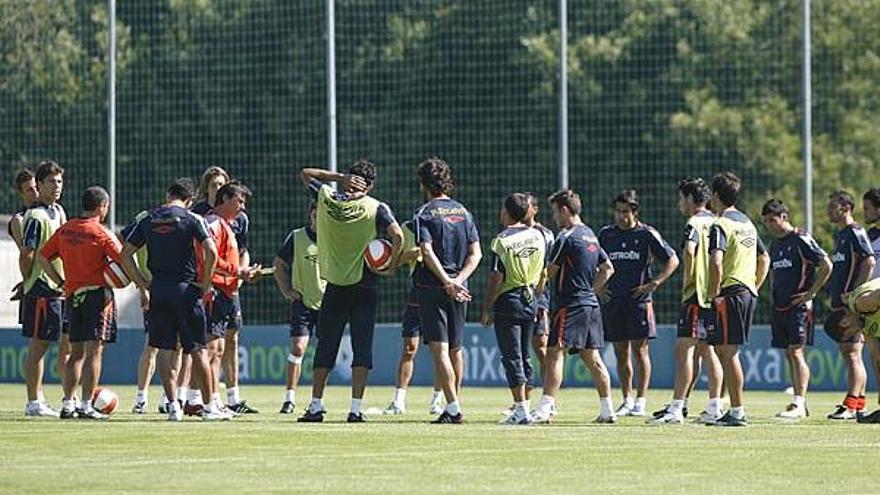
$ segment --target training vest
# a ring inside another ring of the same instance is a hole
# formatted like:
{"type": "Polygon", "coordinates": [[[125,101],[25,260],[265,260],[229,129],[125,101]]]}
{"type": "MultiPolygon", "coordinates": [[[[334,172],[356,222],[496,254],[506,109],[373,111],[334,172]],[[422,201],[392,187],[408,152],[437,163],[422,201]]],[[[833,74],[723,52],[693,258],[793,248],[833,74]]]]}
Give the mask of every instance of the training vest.
{"type": "Polygon", "coordinates": [[[711,298],[709,294],[708,274],[709,270],[709,235],[712,225],[716,220],[715,216],[707,213],[702,212],[689,217],[687,223],[699,236],[693,259],[693,275],[690,281],[683,277],[682,302],[688,301],[695,296],[700,307],[711,308],[711,298]]]}
{"type": "Polygon", "coordinates": [[[727,249],[723,257],[721,284],[722,289],[736,285],[742,285],[748,288],[752,294],[757,296],[756,278],[757,266],[757,252],[758,238],[757,231],[753,223],[748,219],[744,222],[735,221],[723,215],[715,219],[714,225],[718,226],[725,234],[727,241],[727,249]]]}
{"type": "MultiPolygon", "coordinates": [[[[148,260],[149,258],[146,243],[134,253],[134,258],[138,268],[142,274],[144,274],[148,280],[152,277],[151,273],[148,267],[148,260]]],[[[145,217],[149,215],[149,211],[142,211],[135,217],[134,224],[136,225],[142,221],[145,217]]]]}
{"type": "MultiPolygon", "coordinates": [[[[402,252],[406,252],[419,247],[416,243],[415,234],[408,228],[402,228],[404,236],[403,248],[402,252]]],[[[419,256],[408,263],[409,271],[411,276],[415,270],[417,265],[422,262],[422,256],[420,253],[419,256]]]]}
{"type": "Polygon", "coordinates": [[[880,278],[874,278],[860,285],[854,289],[847,301],[849,308],[854,312],[862,314],[864,321],[863,329],[865,333],[871,336],[876,336],[880,335],[880,310],[873,313],[860,313],[856,308],[855,301],[859,298],[876,290],[880,290],[880,278]]]}
{"type": "MultiPolygon", "coordinates": [[[[29,222],[34,221],[39,223],[40,227],[40,236],[34,254],[34,262],[30,273],[24,283],[24,289],[25,293],[29,292],[38,280],[42,280],[49,288],[55,291],[60,291],[63,289],[49,278],[36,262],[36,257],[42,248],[48,241],[58,228],[66,222],[66,216],[60,207],[56,210],[58,213],[55,219],[50,218],[46,206],[42,205],[31,208],[25,212],[22,223],[24,232],[29,222]]],[[[63,263],[59,256],[54,260],[50,262],[61,277],[64,277],[63,263]]]]}
{"type": "Polygon", "coordinates": [[[300,228],[293,231],[293,251],[291,273],[291,286],[302,295],[302,302],[309,309],[316,310],[320,308],[327,282],[321,278],[318,245],[310,239],[305,228],[300,228]]]}
{"type": "Polygon", "coordinates": [[[356,284],[362,280],[364,267],[363,252],[368,245],[376,236],[376,217],[380,202],[368,195],[352,200],[339,200],[334,197],[334,191],[325,184],[318,190],[317,207],[317,220],[319,264],[322,268],[322,276],[329,282],[338,286],[347,286],[356,284]]]}
{"type": "Polygon", "coordinates": [[[500,235],[492,240],[491,248],[504,266],[504,278],[500,290],[500,294],[522,287],[534,288],[538,283],[544,268],[546,255],[546,241],[543,234],[539,230],[525,227],[517,233],[514,229],[507,229],[514,232],[508,235],[500,235]]]}

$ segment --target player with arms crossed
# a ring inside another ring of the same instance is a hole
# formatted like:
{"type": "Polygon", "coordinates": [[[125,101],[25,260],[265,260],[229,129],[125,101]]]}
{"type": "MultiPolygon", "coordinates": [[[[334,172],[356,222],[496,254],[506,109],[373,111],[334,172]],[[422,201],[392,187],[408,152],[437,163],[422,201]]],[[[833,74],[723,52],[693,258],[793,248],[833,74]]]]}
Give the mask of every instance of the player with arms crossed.
{"type": "Polygon", "coordinates": [[[614,266],[614,274],[598,295],[603,303],[602,311],[605,340],[612,342],[617,359],[617,369],[624,401],[616,411],[617,416],[646,416],[646,394],[650,383],[651,367],[649,341],[656,338],[656,325],[651,294],[669,278],[678,266],[678,258],[674,251],[654,228],[640,221],[640,207],[638,197],[635,190],[624,190],[616,196],[613,203],[615,223],[601,229],[598,236],[600,244],[614,266]],[[636,355],[638,366],[638,386],[635,401],[633,397],[633,375],[632,354],[636,355]],[[652,278],[651,265],[658,260],[662,265],[662,271],[652,278]]]}
{"type": "Polygon", "coordinates": [[[538,423],[549,423],[557,394],[563,379],[564,352],[579,354],[594,380],[600,403],[600,413],[594,422],[601,423],[614,423],[618,420],[613,409],[610,378],[607,368],[601,358],[600,351],[604,346],[602,319],[596,292],[601,292],[614,271],[613,265],[601,247],[595,234],[580,218],[581,204],[579,196],[571,190],[561,190],[550,196],[549,201],[552,208],[554,221],[561,230],[555,242],[549,259],[548,276],[551,281],[553,293],[551,297],[551,324],[542,398],[531,419],[538,423]]]}
{"type": "Polygon", "coordinates": [[[366,422],[361,408],[369,371],[372,367],[372,347],[378,297],[377,275],[366,268],[363,251],[379,232],[386,234],[392,239],[392,253],[389,266],[381,275],[392,275],[396,268],[403,244],[403,234],[389,207],[368,195],[373,188],[376,178],[376,165],[366,160],[358,160],[349,169],[348,175],[319,169],[305,168],[300,175],[317,205],[318,253],[322,276],[327,282],[318,317],[318,342],[314,357],[312,399],[300,422],[322,422],[326,413],[323,397],[329,373],[334,367],[345,327],[349,324],[353,351],[351,405],[347,421],[351,423],[366,422]],[[337,193],[325,182],[337,181],[343,190],[337,193]]]}
{"type": "Polygon", "coordinates": [[[739,355],[739,346],[747,343],[757,303],[757,294],[766,277],[769,267],[769,257],[754,225],[748,217],[736,208],[741,188],[741,180],[730,171],[715,175],[712,182],[712,207],[717,217],[710,230],[709,249],[709,290],[715,312],[715,323],[708,335],[708,343],[714,345],[722,365],[724,378],[730,397],[731,408],[713,424],[720,426],[748,426],[743,404],[743,388],[744,380],[739,355]]]}
{"type": "Polygon", "coordinates": [[[275,269],[274,278],[281,294],[290,304],[290,325],[291,351],[288,356],[286,380],[286,392],[280,414],[292,414],[295,408],[296,394],[301,374],[302,364],[310,337],[314,332],[327,282],[321,276],[318,251],[316,225],[316,204],[310,203],[308,224],[289,233],[282,246],[277,253],[273,263],[275,269]]]}
{"type": "Polygon", "coordinates": [[[493,324],[502,362],[514,402],[513,412],[501,423],[517,425],[531,425],[528,393],[526,386],[532,380],[533,370],[529,360],[529,346],[537,316],[537,294],[543,291],[546,256],[546,240],[539,230],[527,226],[523,222],[529,210],[528,195],[514,192],[505,199],[500,215],[500,223],[506,227],[492,241],[492,267],[482,311],[481,322],[485,328],[493,324]]]}
{"type": "Polygon", "coordinates": [[[428,344],[433,358],[435,380],[443,390],[447,405],[434,423],[443,424],[460,424],[464,419],[458,400],[464,368],[461,345],[468,303],[472,298],[467,286],[467,281],[480,262],[482,256],[477,229],[471,214],[462,204],[450,197],[454,187],[451,169],[443,159],[433,157],[419,164],[418,171],[422,194],[426,202],[415,214],[416,240],[422,252],[423,263],[417,266],[413,276],[418,292],[420,326],[424,341],[428,344]]]}
{"type": "MultiPolygon", "coordinates": [[[[846,310],[842,296],[870,279],[875,267],[874,252],[867,234],[863,228],[854,221],[853,214],[855,204],[853,196],[845,191],[835,191],[830,195],[827,207],[828,218],[837,228],[833,253],[831,259],[833,266],[831,277],[825,289],[831,298],[831,307],[832,313],[828,318],[839,318],[846,310]]],[[[834,332],[827,332],[832,325],[825,325],[826,333],[836,342],[846,367],[848,388],[845,400],[826,418],[836,420],[853,420],[865,407],[865,394],[867,382],[867,374],[862,358],[864,335],[859,332],[851,332],[843,336],[834,332]]]]}
{"type": "Polygon", "coordinates": [[[795,228],[790,224],[788,207],[781,200],[769,199],[762,208],[762,220],[774,239],[770,245],[771,279],[773,310],[771,324],[772,334],[771,347],[785,349],[794,391],[793,402],[775,416],[782,419],[798,419],[807,417],[809,413],[805,398],[810,376],[810,370],[805,358],[805,347],[813,345],[813,300],[831,275],[832,265],[829,258],[809,233],[795,228]]]}
{"type": "MultiPolygon", "coordinates": [[[[63,331],[65,316],[61,286],[52,281],[36,262],[36,256],[56,230],[66,222],[66,213],[58,202],[62,194],[64,169],[56,162],[49,160],[40,163],[34,173],[39,196],[38,201],[24,213],[22,243],[19,260],[19,268],[23,280],[24,302],[22,335],[31,340],[24,366],[28,402],[24,412],[26,416],[43,416],[58,417],[59,413],[50,408],[46,403],[42,390],[44,370],[44,356],[52,342],[59,342],[59,351],[57,363],[58,372],[63,382],[68,357],[70,352],[68,337],[63,331]]],[[[57,272],[63,276],[63,268],[60,258],[52,262],[57,272]]]]}

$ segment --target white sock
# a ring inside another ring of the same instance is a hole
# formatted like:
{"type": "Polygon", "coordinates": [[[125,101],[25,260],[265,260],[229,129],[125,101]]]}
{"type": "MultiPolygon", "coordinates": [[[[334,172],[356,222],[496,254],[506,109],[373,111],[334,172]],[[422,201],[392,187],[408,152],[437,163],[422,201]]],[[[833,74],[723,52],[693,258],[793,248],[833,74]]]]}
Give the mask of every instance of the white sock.
{"type": "Polygon", "coordinates": [[[161,404],[167,406],[167,405],[169,402],[167,396],[163,393],[161,397],[160,402],[161,404]]]}
{"type": "Polygon", "coordinates": [[[177,399],[180,400],[186,400],[188,392],[189,392],[189,387],[179,387],[177,391],[177,399]]]}
{"type": "Polygon", "coordinates": [[[672,400],[668,409],[668,413],[678,416],[682,415],[685,402],[684,400],[676,400],[672,400]]]}
{"type": "Polygon", "coordinates": [[[443,391],[441,390],[434,390],[432,396],[431,403],[438,403],[442,400],[443,396],[443,391]]]}
{"type": "Polygon", "coordinates": [[[199,404],[203,403],[202,395],[200,390],[196,389],[190,389],[187,393],[185,400],[191,404],[199,404]]]}
{"type": "Polygon", "coordinates": [[[241,400],[240,401],[239,388],[237,387],[232,387],[227,389],[227,401],[230,405],[234,405],[239,404],[241,400]]]}
{"type": "Polygon", "coordinates": [[[613,402],[611,397],[603,397],[599,399],[600,407],[600,414],[603,416],[609,416],[613,414],[613,402]]]}
{"type": "Polygon", "coordinates": [[[41,403],[42,402],[38,399],[39,400],[28,401],[27,406],[30,408],[37,408],[41,403]]]}
{"type": "Polygon", "coordinates": [[[708,404],[707,411],[711,414],[716,414],[720,412],[723,408],[723,400],[719,398],[710,398],[708,404]]]}
{"type": "Polygon", "coordinates": [[[92,401],[90,400],[81,400],[80,403],[80,408],[84,411],[88,411],[92,409],[92,401]]]}
{"type": "Polygon", "coordinates": [[[136,403],[147,403],[148,401],[148,390],[146,389],[139,389],[137,392],[136,399],[136,403]]]}
{"type": "Polygon", "coordinates": [[[393,402],[399,406],[403,406],[405,403],[407,389],[403,388],[396,388],[394,396],[393,402]]]}
{"type": "Polygon", "coordinates": [[[46,402],[46,400],[42,389],[37,392],[37,398],[36,402],[46,402]]]}
{"type": "Polygon", "coordinates": [[[62,402],[62,408],[66,410],[72,410],[76,408],[76,401],[73,399],[63,399],[62,402]]]}
{"type": "Polygon", "coordinates": [[[634,401],[632,397],[625,397],[624,400],[624,405],[629,409],[633,409],[634,407],[634,401]]]}
{"type": "Polygon", "coordinates": [[[515,402],[514,414],[519,418],[523,418],[528,416],[530,405],[530,401],[528,400],[519,402],[515,402]]]}
{"type": "Polygon", "coordinates": [[[555,397],[547,395],[542,395],[540,399],[538,409],[546,412],[550,411],[555,403],[555,397]]]}
{"type": "Polygon", "coordinates": [[[805,397],[796,395],[793,398],[793,400],[795,405],[800,408],[804,408],[805,406],[805,397]]]}
{"type": "Polygon", "coordinates": [[[740,419],[744,417],[745,415],[743,406],[739,406],[737,407],[731,407],[730,409],[730,413],[733,418],[740,419]]]}
{"type": "Polygon", "coordinates": [[[322,398],[312,398],[308,408],[309,413],[316,413],[324,410],[324,406],[322,398]]]}
{"type": "Polygon", "coordinates": [[[295,399],[296,391],[295,389],[287,389],[284,401],[287,402],[295,403],[295,399]]]}
{"type": "Polygon", "coordinates": [[[203,404],[203,408],[204,412],[208,413],[212,413],[216,411],[217,409],[216,404],[212,401],[208,401],[208,403],[203,404]]]}
{"type": "Polygon", "coordinates": [[[350,412],[356,414],[360,414],[361,411],[362,399],[351,398],[351,405],[350,412]]]}
{"type": "Polygon", "coordinates": [[[445,410],[449,415],[455,416],[461,413],[461,409],[457,400],[452,402],[451,402],[446,405],[445,410]]]}
{"type": "Polygon", "coordinates": [[[179,411],[180,411],[180,407],[181,407],[179,402],[175,400],[176,401],[169,401],[167,406],[170,413],[175,413],[179,411]]]}
{"type": "Polygon", "coordinates": [[[647,404],[646,398],[642,397],[640,397],[636,399],[636,408],[643,410],[647,409],[646,408],[646,402],[647,404]]]}

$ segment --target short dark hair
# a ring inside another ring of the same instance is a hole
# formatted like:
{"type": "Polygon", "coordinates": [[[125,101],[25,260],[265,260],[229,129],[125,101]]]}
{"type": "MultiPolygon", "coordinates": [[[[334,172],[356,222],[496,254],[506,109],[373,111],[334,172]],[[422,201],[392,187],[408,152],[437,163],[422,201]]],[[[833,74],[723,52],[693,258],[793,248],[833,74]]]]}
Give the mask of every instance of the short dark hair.
{"type": "Polygon", "coordinates": [[[170,198],[185,201],[191,200],[195,195],[195,189],[193,181],[189,178],[185,177],[183,178],[179,178],[169,185],[166,191],[167,194],[170,198]]]}
{"type": "Polygon", "coordinates": [[[540,203],[538,198],[536,194],[532,192],[525,192],[524,194],[526,195],[529,205],[532,206],[539,207],[540,203]]]}
{"type": "Polygon", "coordinates": [[[516,222],[522,221],[525,217],[529,208],[529,199],[527,194],[519,193],[512,193],[506,197],[503,203],[503,207],[512,220],[516,222]]]}
{"type": "Polygon", "coordinates": [[[377,174],[376,165],[366,159],[357,159],[349,168],[349,174],[362,177],[366,182],[368,187],[373,185],[376,179],[377,174]]]}
{"type": "Polygon", "coordinates": [[[421,184],[429,190],[432,194],[437,195],[443,194],[447,195],[451,194],[454,188],[453,178],[451,169],[447,163],[441,158],[434,156],[422,162],[418,168],[418,174],[421,184]]]}
{"type": "Polygon", "coordinates": [[[870,201],[872,205],[876,208],[876,207],[880,207],[880,188],[874,187],[865,192],[862,199],[865,201],[870,201]]]}
{"type": "Polygon", "coordinates": [[[851,210],[854,210],[855,206],[855,201],[853,196],[848,192],[844,190],[836,190],[829,195],[829,200],[836,203],[846,206],[851,210]]]}
{"type": "Polygon", "coordinates": [[[81,205],[82,211],[87,212],[93,211],[104,204],[109,203],[110,197],[107,191],[102,186],[92,186],[85,190],[81,198],[81,205]]]}
{"type": "Polygon", "coordinates": [[[554,193],[548,198],[548,202],[552,205],[556,205],[560,209],[564,207],[568,209],[573,215],[580,215],[581,211],[581,203],[579,195],[570,189],[561,190],[554,193]]]}
{"type": "Polygon", "coordinates": [[[711,187],[713,193],[717,194],[719,198],[725,206],[733,206],[737,203],[742,184],[740,179],[736,175],[728,171],[716,175],[713,179],[711,187]]]}
{"type": "Polygon", "coordinates": [[[240,182],[236,181],[225,183],[217,192],[215,198],[215,204],[211,206],[215,207],[222,203],[228,198],[232,198],[238,195],[242,195],[246,201],[249,200],[252,195],[250,189],[240,182]]]}
{"type": "Polygon", "coordinates": [[[761,215],[764,216],[770,215],[773,216],[790,215],[790,211],[786,204],[782,201],[774,198],[772,198],[763,205],[761,215]]]}
{"type": "Polygon", "coordinates": [[[709,201],[711,194],[709,187],[702,178],[697,177],[695,178],[686,178],[681,180],[678,185],[678,190],[681,195],[686,198],[690,198],[693,203],[697,205],[704,205],[709,201]]]}
{"type": "Polygon", "coordinates": [[[626,189],[617,194],[614,199],[614,204],[620,203],[628,206],[634,213],[638,212],[640,207],[638,198],[636,190],[630,189],[626,189]]]}
{"type": "Polygon", "coordinates": [[[35,173],[35,178],[37,183],[41,183],[48,177],[54,175],[64,175],[64,170],[55,160],[45,160],[38,164],[35,173]]]}
{"type": "Polygon", "coordinates": [[[26,183],[35,178],[34,173],[29,169],[21,169],[16,175],[14,181],[15,188],[16,192],[21,192],[21,186],[26,183]]]}

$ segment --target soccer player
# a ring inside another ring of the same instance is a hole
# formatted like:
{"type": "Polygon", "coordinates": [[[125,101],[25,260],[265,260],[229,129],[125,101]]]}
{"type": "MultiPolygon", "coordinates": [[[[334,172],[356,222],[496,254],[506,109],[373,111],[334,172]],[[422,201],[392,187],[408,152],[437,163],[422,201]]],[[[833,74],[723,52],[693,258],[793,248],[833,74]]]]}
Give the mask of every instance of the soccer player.
{"type": "Polygon", "coordinates": [[[724,172],[713,177],[711,206],[717,217],[710,230],[709,249],[709,294],[713,299],[713,306],[716,314],[715,323],[708,335],[707,342],[715,347],[722,365],[724,378],[730,397],[730,409],[714,423],[718,426],[744,426],[748,424],[743,405],[743,376],[739,355],[739,346],[747,343],[757,303],[757,294],[767,275],[769,266],[769,257],[754,225],[748,217],[736,208],[741,188],[741,180],[732,172],[724,172]]]}
{"type": "MultiPolygon", "coordinates": [[[[223,364],[225,381],[227,392],[227,406],[237,414],[251,414],[259,412],[241,398],[239,387],[239,330],[243,323],[239,293],[233,299],[238,316],[226,333],[225,351],[223,357],[223,364]]],[[[222,168],[217,166],[211,166],[203,173],[200,183],[198,194],[198,200],[192,207],[193,212],[203,216],[209,212],[215,203],[217,193],[222,186],[232,181],[230,174],[222,168]]],[[[250,254],[248,250],[248,242],[249,220],[246,211],[242,210],[229,222],[235,237],[239,253],[239,266],[244,267],[250,266],[250,254]]]]}
{"type": "MultiPolygon", "coordinates": [[[[540,377],[545,376],[544,363],[545,363],[548,343],[549,325],[550,291],[544,290],[539,294],[537,304],[536,323],[531,342],[533,350],[538,359],[540,377]]],[[[532,193],[527,193],[529,204],[529,210],[523,221],[525,225],[540,231],[545,239],[545,251],[548,256],[552,249],[555,237],[552,231],[540,223],[536,219],[540,207],[538,198],[532,193]]],[[[546,265],[543,275],[546,279],[546,265]]],[[[528,383],[526,388],[531,388],[528,383]]],[[[555,415],[556,409],[552,409],[555,415]]]]}
{"type": "Polygon", "coordinates": [[[554,244],[549,261],[548,274],[553,289],[550,333],[542,398],[531,419],[537,423],[550,423],[553,405],[563,378],[564,352],[579,354],[594,380],[600,403],[600,413],[595,422],[605,424],[615,423],[617,419],[612,405],[610,376],[599,352],[604,346],[602,319],[596,292],[601,292],[614,271],[613,265],[601,247],[595,233],[580,219],[581,203],[579,196],[571,190],[560,190],[549,197],[554,220],[561,230],[554,244]]]}
{"type": "MultiPolygon", "coordinates": [[[[25,411],[25,416],[45,416],[58,417],[59,413],[47,405],[42,393],[44,362],[43,358],[51,343],[59,341],[58,371],[63,380],[68,356],[70,352],[68,338],[62,331],[64,324],[64,302],[60,286],[50,279],[36,263],[36,256],[55,231],[66,222],[66,213],[58,202],[63,192],[63,168],[54,161],[48,160],[40,163],[35,172],[35,179],[39,195],[38,201],[24,213],[19,266],[23,281],[24,301],[22,335],[31,340],[24,366],[28,401],[25,411]]],[[[60,260],[55,260],[53,264],[57,272],[63,276],[63,268],[60,260]]]]}
{"type": "MultiPolygon", "coordinates": [[[[876,278],[880,277],[880,252],[880,188],[871,188],[863,195],[862,200],[864,218],[866,224],[874,224],[866,231],[874,252],[875,263],[873,271],[870,277],[872,280],[876,278]]],[[[864,332],[866,345],[869,351],[874,370],[874,375],[877,383],[880,383],[880,340],[872,332],[864,332]]]]}
{"type": "Polygon", "coordinates": [[[101,224],[109,211],[110,199],[108,193],[98,185],[85,190],[81,200],[82,214],[59,228],[41,249],[37,259],[39,265],[53,282],[64,287],[64,293],[69,305],[71,353],[64,376],[64,398],[60,418],[65,419],[76,418],[98,420],[108,419],[92,407],[92,396],[100,378],[104,348],[108,344],[115,343],[117,334],[116,305],[113,290],[104,283],[104,271],[108,258],[123,264],[123,269],[130,278],[140,277],[133,267],[127,268],[121,259],[122,246],[118,239],[101,224]],[[65,268],[65,279],[55,269],[51,261],[60,257],[65,268]],[[82,397],[77,408],[74,399],[74,390],[81,379],[82,397]]]}
{"type": "Polygon", "coordinates": [[[807,417],[809,413],[805,398],[811,372],[805,358],[805,347],[813,345],[813,300],[831,275],[832,265],[830,259],[809,233],[793,227],[789,220],[789,210],[781,200],[769,199],[762,208],[763,223],[774,238],[770,246],[773,311],[771,322],[772,335],[771,346],[786,350],[794,393],[793,402],[783,411],[777,413],[777,417],[784,419],[798,419],[807,417]]]}
{"type": "MultiPolygon", "coordinates": [[[[148,216],[140,221],[127,239],[122,253],[130,267],[134,264],[133,255],[144,244],[152,254],[148,260],[148,267],[153,276],[144,305],[149,308],[150,345],[159,349],[157,365],[168,400],[168,421],[179,421],[183,420],[183,410],[177,398],[175,369],[176,351],[179,342],[184,352],[192,356],[194,373],[201,388],[202,397],[213,397],[210,362],[206,351],[207,324],[203,300],[204,294],[211,290],[211,280],[217,260],[217,248],[207,229],[204,219],[188,210],[194,193],[191,181],[187,179],[178,179],[167,188],[166,203],[150,211],[148,216]],[[203,250],[204,268],[200,281],[196,279],[197,265],[195,248],[203,250]]],[[[208,401],[201,416],[206,420],[228,419],[227,415],[215,408],[212,401],[208,401]]]]}
{"type": "Polygon", "coordinates": [[[275,268],[274,278],[281,294],[290,304],[290,325],[291,351],[288,357],[286,380],[286,394],[279,413],[290,414],[295,410],[296,392],[301,374],[302,364],[310,337],[314,333],[318,318],[318,313],[326,287],[326,281],[321,277],[318,252],[316,226],[316,205],[311,202],[308,225],[290,232],[276,255],[273,264],[275,268]]]}
{"type": "MultiPolygon", "coordinates": [[[[831,307],[832,313],[845,311],[845,306],[841,296],[870,279],[875,265],[874,252],[864,228],[857,224],[853,217],[855,202],[851,194],[841,190],[831,193],[827,206],[828,219],[838,228],[835,238],[834,250],[831,259],[833,266],[831,277],[826,289],[831,299],[831,307]]],[[[847,394],[842,404],[838,405],[835,411],[827,415],[828,419],[841,420],[854,419],[864,409],[867,375],[862,356],[864,338],[860,332],[849,333],[843,340],[833,332],[828,335],[836,341],[846,367],[848,384],[847,394]]]]}
{"type": "Polygon", "coordinates": [[[613,202],[615,223],[601,229],[598,236],[600,245],[614,266],[614,273],[602,292],[598,293],[603,305],[601,309],[606,340],[612,342],[617,359],[617,369],[624,401],[616,411],[616,416],[646,416],[646,395],[650,381],[651,367],[649,341],[656,338],[656,323],[653,308],[652,293],[669,278],[678,266],[679,262],[675,252],[654,228],[640,221],[640,206],[636,190],[624,190],[615,197],[613,202]],[[633,375],[632,354],[636,355],[638,367],[638,385],[635,401],[633,397],[633,375]],[[662,270],[652,278],[651,265],[658,260],[662,265],[662,270]]]}
{"type": "Polygon", "coordinates": [[[416,240],[422,252],[423,263],[415,268],[413,279],[418,291],[420,326],[424,340],[428,345],[432,355],[436,382],[443,390],[447,406],[434,422],[440,424],[460,424],[464,419],[458,399],[464,367],[461,345],[468,303],[472,298],[466,283],[482,258],[477,229],[471,214],[461,203],[451,198],[454,184],[451,168],[445,161],[436,156],[420,163],[417,172],[423,197],[427,201],[415,214],[416,240]]]}
{"type": "Polygon", "coordinates": [[[318,256],[322,276],[327,282],[318,317],[318,341],[313,363],[313,384],[310,405],[298,422],[322,422],[326,413],[323,396],[329,374],[335,364],[344,329],[349,324],[353,354],[351,406],[347,421],[351,423],[366,422],[361,408],[368,375],[372,365],[372,345],[378,299],[377,274],[391,276],[394,272],[403,246],[403,234],[389,207],[368,195],[376,182],[376,165],[366,160],[358,160],[350,167],[348,175],[307,167],[301,171],[301,177],[317,206],[318,256]],[[380,274],[367,269],[363,254],[364,250],[378,233],[388,234],[392,241],[392,255],[388,269],[380,274]],[[325,182],[338,181],[342,190],[337,192],[325,182]]]}
{"type": "Polygon", "coordinates": [[[482,311],[481,322],[485,328],[493,324],[502,362],[514,402],[513,412],[501,423],[516,425],[528,425],[532,423],[529,411],[529,397],[525,386],[532,380],[533,370],[529,360],[529,346],[537,316],[537,294],[543,291],[546,241],[540,230],[526,226],[523,222],[530,208],[527,194],[513,193],[505,199],[500,215],[500,221],[505,227],[492,242],[492,268],[482,311]]]}
{"type": "MultiPolygon", "coordinates": [[[[418,350],[421,333],[420,326],[418,292],[412,277],[418,264],[422,262],[421,250],[415,243],[414,220],[406,220],[401,228],[404,234],[404,245],[400,260],[400,265],[408,265],[411,285],[404,310],[402,326],[402,345],[401,354],[397,369],[397,384],[393,399],[383,413],[390,415],[406,414],[406,393],[414,371],[414,361],[418,350]]],[[[443,409],[442,403],[443,393],[437,382],[435,375],[433,396],[429,404],[429,414],[436,415],[441,414],[443,409]]]]}
{"type": "MultiPolygon", "coordinates": [[[[7,225],[8,233],[15,243],[17,248],[20,252],[23,246],[23,221],[24,215],[28,209],[32,207],[37,202],[39,197],[33,172],[28,169],[24,169],[17,174],[14,181],[15,189],[19,196],[22,202],[22,207],[14,213],[12,215],[7,225]]],[[[13,289],[12,301],[21,301],[23,297],[23,282],[19,282],[13,289]]],[[[23,315],[24,303],[19,303],[19,324],[23,323],[22,319],[23,315]]]]}
{"type": "Polygon", "coordinates": [[[673,397],[668,406],[654,413],[653,424],[682,424],[687,416],[687,401],[699,377],[700,359],[707,365],[709,405],[698,420],[702,423],[713,423],[722,416],[722,368],[713,347],[706,343],[707,332],[714,324],[714,316],[708,291],[709,249],[709,232],[716,218],[706,207],[712,195],[708,186],[701,177],[681,180],[678,186],[678,210],[687,218],[682,245],[682,255],[684,259],[682,295],[675,350],[676,367],[673,397]]]}

